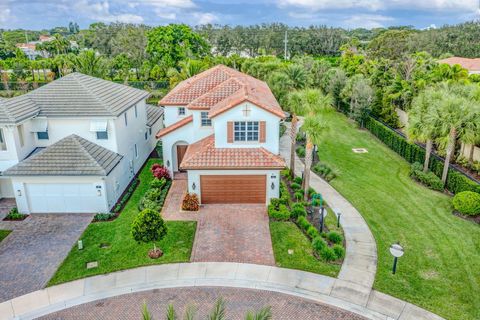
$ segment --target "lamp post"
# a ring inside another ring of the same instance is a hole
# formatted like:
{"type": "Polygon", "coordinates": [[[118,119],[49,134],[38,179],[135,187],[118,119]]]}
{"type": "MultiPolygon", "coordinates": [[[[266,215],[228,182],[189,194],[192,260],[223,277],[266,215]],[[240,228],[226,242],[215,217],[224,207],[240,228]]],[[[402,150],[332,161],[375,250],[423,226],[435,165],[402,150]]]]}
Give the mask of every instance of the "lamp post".
{"type": "Polygon", "coordinates": [[[324,205],[321,206],[320,217],[320,233],[323,233],[324,225],[324,220],[327,215],[328,211],[326,210],[324,205]]]}
{"type": "Polygon", "coordinates": [[[393,257],[394,255],[394,262],[393,267],[392,274],[395,274],[396,273],[397,261],[399,257],[403,256],[404,252],[404,250],[402,246],[400,244],[396,243],[397,244],[392,244],[389,250],[393,257]]]}
{"type": "Polygon", "coordinates": [[[341,212],[338,210],[340,209],[333,209],[334,212],[337,218],[337,228],[341,227],[340,226],[340,224],[341,212]]]}

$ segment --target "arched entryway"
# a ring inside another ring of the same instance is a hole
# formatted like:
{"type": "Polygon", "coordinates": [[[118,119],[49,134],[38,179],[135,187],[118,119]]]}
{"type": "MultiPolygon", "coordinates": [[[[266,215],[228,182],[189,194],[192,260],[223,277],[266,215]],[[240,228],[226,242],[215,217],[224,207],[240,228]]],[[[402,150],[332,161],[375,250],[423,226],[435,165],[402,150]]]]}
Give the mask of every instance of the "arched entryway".
{"type": "Polygon", "coordinates": [[[181,161],[182,161],[188,147],[188,143],[184,141],[179,141],[172,145],[172,167],[174,172],[180,172],[179,168],[181,161]]]}

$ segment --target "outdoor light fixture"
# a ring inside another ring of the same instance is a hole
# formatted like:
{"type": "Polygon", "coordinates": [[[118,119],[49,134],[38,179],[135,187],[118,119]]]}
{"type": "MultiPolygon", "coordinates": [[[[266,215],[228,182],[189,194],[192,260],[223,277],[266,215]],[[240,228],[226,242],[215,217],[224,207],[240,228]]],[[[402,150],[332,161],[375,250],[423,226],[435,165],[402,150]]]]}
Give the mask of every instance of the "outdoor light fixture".
{"type": "Polygon", "coordinates": [[[168,159],[166,163],[167,165],[168,168],[170,165],[170,161],[168,159]]]}
{"type": "Polygon", "coordinates": [[[275,185],[273,181],[271,184],[271,189],[274,190],[275,189],[275,185]]]}
{"type": "Polygon", "coordinates": [[[97,195],[100,196],[102,195],[101,189],[97,189],[97,195]]]}
{"type": "Polygon", "coordinates": [[[391,254],[394,256],[394,261],[392,273],[394,274],[396,273],[397,261],[399,257],[403,256],[404,252],[404,250],[402,246],[400,244],[396,243],[397,244],[392,244],[389,249],[391,254]]]}
{"type": "Polygon", "coordinates": [[[321,206],[320,217],[320,233],[323,233],[324,226],[324,222],[326,215],[327,217],[328,212],[329,211],[325,210],[325,206],[323,205],[321,206]]]}
{"type": "Polygon", "coordinates": [[[337,228],[341,227],[340,226],[340,223],[341,213],[338,209],[334,209],[334,213],[336,214],[337,218],[337,228]]]}
{"type": "Polygon", "coordinates": [[[18,189],[17,192],[17,194],[19,197],[23,195],[22,194],[21,190],[18,189]]]}
{"type": "Polygon", "coordinates": [[[192,190],[195,190],[196,189],[196,185],[194,181],[192,184],[192,190]]]}

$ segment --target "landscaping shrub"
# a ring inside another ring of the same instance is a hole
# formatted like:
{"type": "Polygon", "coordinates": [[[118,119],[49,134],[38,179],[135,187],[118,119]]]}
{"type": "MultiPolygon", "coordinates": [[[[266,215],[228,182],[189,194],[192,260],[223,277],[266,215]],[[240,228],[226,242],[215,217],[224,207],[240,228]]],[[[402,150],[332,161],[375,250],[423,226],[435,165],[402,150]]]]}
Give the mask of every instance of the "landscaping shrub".
{"type": "Polygon", "coordinates": [[[295,183],[301,185],[303,181],[301,177],[295,177],[293,180],[295,183]]]}
{"type": "MultiPolygon", "coordinates": [[[[396,132],[371,117],[368,116],[365,127],[373,134],[390,148],[409,162],[412,163],[416,162],[423,163],[425,158],[425,150],[418,145],[409,143],[406,139],[396,132]]],[[[464,191],[471,191],[480,193],[480,184],[470,179],[461,173],[451,168],[450,167],[447,179],[446,188],[451,192],[455,194],[464,191]]],[[[431,157],[430,166],[432,172],[440,177],[443,169],[443,161],[434,157],[431,157]]]]}
{"type": "Polygon", "coordinates": [[[301,201],[304,197],[304,195],[303,190],[302,192],[301,190],[296,192],[295,191],[294,196],[297,201],[301,201]]]}
{"type": "Polygon", "coordinates": [[[134,179],[124,193],[124,194],[114,207],[112,211],[112,212],[117,213],[121,211],[128,201],[138,185],[140,181],[138,179],[134,179]]]}
{"type": "Polygon", "coordinates": [[[345,250],[344,247],[338,244],[336,244],[333,246],[333,250],[336,256],[336,259],[340,259],[344,258],[345,254],[345,250]]]}
{"type": "Polygon", "coordinates": [[[444,189],[444,185],[440,178],[430,171],[426,173],[424,172],[423,171],[423,167],[420,163],[416,162],[417,163],[412,164],[411,168],[410,175],[412,178],[426,186],[431,189],[439,191],[443,191],[444,189]]]}
{"type": "Polygon", "coordinates": [[[171,178],[168,169],[164,166],[159,164],[155,164],[151,166],[151,171],[154,177],[158,179],[165,178],[166,180],[170,180],[171,178]]]}
{"type": "Polygon", "coordinates": [[[161,179],[154,178],[151,182],[150,184],[150,188],[153,188],[162,189],[165,185],[167,181],[165,178],[161,178],[161,179]]]}
{"type": "Polygon", "coordinates": [[[154,188],[150,188],[152,189],[147,190],[144,195],[144,198],[155,202],[159,200],[161,193],[161,189],[154,188]]]}
{"type": "Polygon", "coordinates": [[[286,185],[283,181],[280,184],[280,202],[285,205],[288,205],[290,202],[290,194],[286,185]]]}
{"type": "Polygon", "coordinates": [[[13,208],[12,208],[6,216],[5,219],[10,220],[23,220],[28,215],[20,213],[19,213],[17,208],[15,207],[13,208]]]}
{"type": "Polygon", "coordinates": [[[309,187],[308,190],[308,196],[311,198],[315,193],[316,195],[316,190],[311,187],[309,187]]]}
{"type": "Polygon", "coordinates": [[[272,198],[270,199],[270,203],[274,208],[278,209],[280,204],[282,203],[280,199],[278,198],[272,198]]]}
{"type": "Polygon", "coordinates": [[[330,262],[336,260],[337,257],[335,252],[332,248],[328,247],[326,247],[322,249],[319,254],[326,262],[330,262]]]}
{"type": "Polygon", "coordinates": [[[290,186],[293,191],[297,191],[301,189],[302,187],[300,186],[302,185],[295,182],[292,182],[290,186]]]}
{"type": "Polygon", "coordinates": [[[139,203],[138,209],[141,211],[145,209],[149,209],[157,211],[160,211],[161,207],[157,201],[150,200],[145,198],[142,198],[139,203]]]}
{"type": "Polygon", "coordinates": [[[306,154],[306,152],[305,147],[301,146],[300,146],[296,148],[296,152],[297,154],[300,158],[304,158],[306,154]]]}
{"type": "Polygon", "coordinates": [[[282,221],[286,221],[290,219],[290,212],[288,208],[285,205],[281,204],[277,210],[273,205],[269,205],[268,209],[268,213],[269,217],[275,220],[282,221]]]}
{"type": "Polygon", "coordinates": [[[308,236],[312,239],[317,238],[315,237],[320,237],[320,234],[316,228],[312,225],[310,225],[307,230],[306,232],[308,236]]]}
{"type": "Polygon", "coordinates": [[[286,179],[288,180],[292,180],[291,179],[290,169],[287,168],[281,171],[281,176],[286,179]]]}
{"type": "Polygon", "coordinates": [[[317,237],[312,240],[312,246],[315,252],[319,253],[318,254],[326,247],[327,247],[327,243],[320,237],[317,237]]]}
{"type": "Polygon", "coordinates": [[[97,213],[94,217],[94,222],[107,221],[112,219],[116,216],[115,213],[97,213]]]}
{"type": "Polygon", "coordinates": [[[199,199],[196,193],[187,193],[184,198],[182,202],[182,210],[189,211],[198,211],[199,209],[199,199]]]}
{"type": "Polygon", "coordinates": [[[338,244],[342,242],[342,236],[338,233],[334,231],[331,231],[327,233],[327,239],[333,243],[336,244],[338,244]]]}
{"type": "Polygon", "coordinates": [[[297,222],[296,220],[298,226],[303,230],[306,231],[311,225],[310,223],[305,217],[301,216],[302,217],[298,217],[297,222]]]}
{"type": "Polygon", "coordinates": [[[454,208],[460,213],[474,216],[480,214],[480,194],[475,192],[467,191],[462,191],[464,192],[457,193],[454,197],[452,201],[454,208]]]}
{"type": "Polygon", "coordinates": [[[156,249],[155,243],[161,241],[167,234],[167,227],[164,221],[158,211],[151,210],[149,209],[145,209],[138,214],[133,221],[131,227],[131,234],[134,240],[140,243],[141,242],[147,243],[152,242],[155,251],[156,249]]]}
{"type": "Polygon", "coordinates": [[[314,171],[317,175],[321,176],[324,180],[329,181],[333,180],[337,175],[336,174],[331,168],[326,165],[321,163],[318,163],[312,167],[312,171],[314,171]]]}
{"type": "Polygon", "coordinates": [[[307,214],[306,210],[303,204],[299,203],[296,203],[292,205],[291,216],[292,218],[296,219],[301,216],[304,216],[304,218],[307,214]]]}
{"type": "Polygon", "coordinates": [[[297,133],[296,137],[296,141],[301,142],[305,142],[306,140],[306,138],[303,133],[299,132],[300,133],[297,133]]]}

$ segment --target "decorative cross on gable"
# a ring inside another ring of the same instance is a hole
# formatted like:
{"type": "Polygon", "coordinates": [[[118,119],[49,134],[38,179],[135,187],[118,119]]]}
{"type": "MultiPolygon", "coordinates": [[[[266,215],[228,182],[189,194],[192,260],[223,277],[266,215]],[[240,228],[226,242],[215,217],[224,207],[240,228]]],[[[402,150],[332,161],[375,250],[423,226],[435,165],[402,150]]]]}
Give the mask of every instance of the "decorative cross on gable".
{"type": "Polygon", "coordinates": [[[244,117],[248,117],[250,114],[251,110],[249,105],[246,105],[243,110],[243,113],[244,117]]]}

